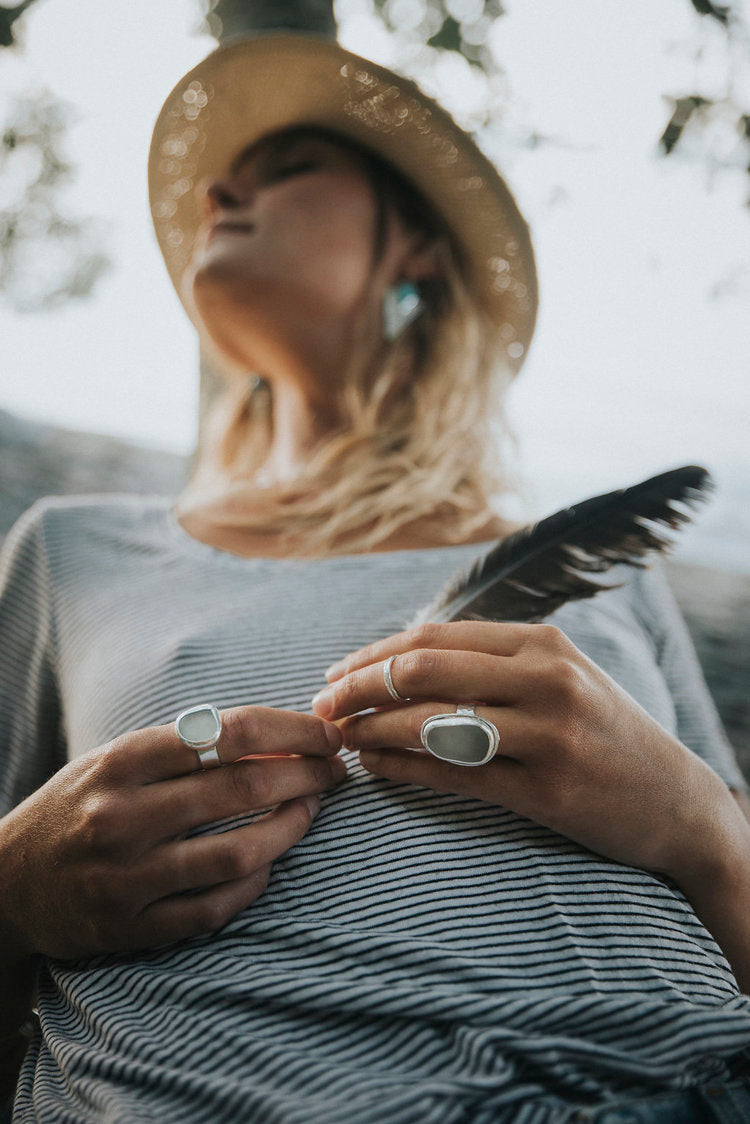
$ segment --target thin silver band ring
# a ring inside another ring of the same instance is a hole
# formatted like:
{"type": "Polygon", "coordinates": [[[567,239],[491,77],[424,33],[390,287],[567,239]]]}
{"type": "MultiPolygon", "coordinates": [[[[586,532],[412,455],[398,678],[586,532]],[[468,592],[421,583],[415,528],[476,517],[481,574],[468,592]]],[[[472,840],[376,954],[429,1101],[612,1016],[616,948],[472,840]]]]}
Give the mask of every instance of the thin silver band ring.
{"type": "Polygon", "coordinates": [[[394,685],[391,676],[391,668],[397,654],[394,654],[385,661],[383,668],[383,674],[386,688],[391,696],[395,701],[402,702],[411,701],[411,698],[406,698],[400,695],[394,685]]]}

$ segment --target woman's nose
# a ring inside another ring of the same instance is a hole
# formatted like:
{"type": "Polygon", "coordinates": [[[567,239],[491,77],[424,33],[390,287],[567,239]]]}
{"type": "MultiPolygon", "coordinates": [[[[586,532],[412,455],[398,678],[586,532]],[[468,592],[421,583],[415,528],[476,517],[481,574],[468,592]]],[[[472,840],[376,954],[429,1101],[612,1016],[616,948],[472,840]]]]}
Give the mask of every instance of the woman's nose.
{"type": "Polygon", "coordinates": [[[229,210],[238,206],[240,201],[227,180],[217,179],[208,182],[204,188],[203,199],[203,208],[206,216],[211,217],[221,210],[229,210]]]}

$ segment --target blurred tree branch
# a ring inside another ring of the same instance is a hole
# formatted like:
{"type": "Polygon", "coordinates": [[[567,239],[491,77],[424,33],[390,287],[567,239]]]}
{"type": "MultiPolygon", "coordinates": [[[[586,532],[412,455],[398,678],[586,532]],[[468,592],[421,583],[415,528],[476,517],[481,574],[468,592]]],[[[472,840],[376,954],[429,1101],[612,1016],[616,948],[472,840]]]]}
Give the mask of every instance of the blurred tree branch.
{"type": "MultiPolygon", "coordinates": [[[[0,187],[3,199],[10,202],[0,210],[0,294],[16,311],[31,312],[42,311],[90,294],[96,281],[110,265],[108,257],[96,243],[100,233],[90,221],[67,216],[58,209],[59,189],[73,178],[74,169],[63,157],[63,140],[70,113],[67,107],[46,91],[17,98],[0,124],[0,187]]],[[[16,22],[37,0],[26,0],[12,8],[0,7],[0,48],[19,49],[16,22]]]]}
{"type": "Polygon", "coordinates": [[[0,185],[3,197],[11,200],[7,207],[0,209],[0,293],[15,310],[26,312],[47,310],[70,299],[88,296],[97,279],[109,266],[109,259],[96,243],[99,233],[89,220],[73,219],[57,209],[59,190],[73,176],[73,168],[64,158],[61,146],[69,111],[46,92],[26,98],[20,98],[10,107],[9,118],[0,135],[0,185]]]}
{"type": "MultiPolygon", "coordinates": [[[[667,157],[674,155],[704,164],[712,173],[742,169],[750,176],[750,106],[744,103],[745,93],[736,94],[737,77],[750,67],[750,30],[739,0],[729,5],[717,5],[708,0],[689,0],[693,10],[713,22],[725,56],[725,91],[718,96],[714,89],[711,96],[698,91],[667,97],[670,108],[670,116],[659,139],[659,150],[667,157]]],[[[698,62],[709,37],[705,35],[694,54],[698,62]]],[[[750,193],[746,201],[750,206],[750,193]]]]}
{"type": "Polygon", "coordinates": [[[728,25],[730,9],[729,7],[715,5],[708,0],[691,0],[692,5],[697,12],[702,15],[709,15],[725,26],[728,25]]]}
{"type": "Polygon", "coordinates": [[[36,0],[23,0],[23,2],[13,7],[0,7],[0,47],[10,47],[15,45],[15,41],[13,25],[36,0]]]}
{"type": "Polygon", "coordinates": [[[663,149],[665,155],[669,155],[679,141],[686,126],[697,111],[712,103],[698,94],[674,99],[674,108],[671,117],[664,130],[659,142],[663,149]]]}

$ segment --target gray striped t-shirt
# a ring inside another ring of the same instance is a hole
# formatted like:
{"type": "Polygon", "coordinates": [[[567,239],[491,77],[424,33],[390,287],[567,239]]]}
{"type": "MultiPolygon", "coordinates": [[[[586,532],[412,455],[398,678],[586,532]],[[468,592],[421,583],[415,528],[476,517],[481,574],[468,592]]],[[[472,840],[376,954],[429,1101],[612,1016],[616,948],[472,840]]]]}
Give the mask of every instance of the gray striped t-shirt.
{"type": "MultiPolygon", "coordinates": [[[[609,860],[502,807],[366,775],[348,752],[349,779],[329,795],[305,839],[276,861],[266,893],[218,933],[142,954],[40,964],[38,1005],[42,1030],[27,1054],[16,1100],[14,1121],[306,1124],[564,1124],[580,1104],[703,1084],[750,1071],[750,1009],[717,945],[671,880],[609,860]]],[[[483,551],[481,545],[343,556],[322,560],[243,559],[203,545],[182,531],[164,498],[94,497],[41,501],[20,520],[6,542],[0,600],[0,812],[5,813],[73,756],[131,729],[169,722],[183,708],[209,699],[221,708],[253,703],[307,712],[329,663],[365,643],[401,630],[453,573],[483,551]]],[[[732,787],[745,788],[708,696],[683,622],[659,572],[624,571],[625,586],[559,610],[552,619],[659,721],[705,759],[732,787]]]]}

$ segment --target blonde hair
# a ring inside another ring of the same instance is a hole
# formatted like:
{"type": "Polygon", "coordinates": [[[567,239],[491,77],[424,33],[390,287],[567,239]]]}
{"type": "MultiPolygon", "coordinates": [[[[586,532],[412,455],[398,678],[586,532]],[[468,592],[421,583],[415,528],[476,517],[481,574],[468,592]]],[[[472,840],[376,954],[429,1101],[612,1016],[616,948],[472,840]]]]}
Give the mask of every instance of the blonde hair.
{"type": "Polygon", "coordinates": [[[262,491],[254,478],[270,451],[273,434],[273,398],[271,385],[258,377],[229,385],[213,405],[188,491],[190,497],[213,497],[210,520],[223,528],[279,538],[292,555],[311,558],[372,550],[422,517],[439,522],[437,537],[447,545],[468,541],[488,520],[496,497],[512,489],[500,457],[500,447],[512,440],[504,415],[504,397],[511,376],[504,357],[507,327],[494,321],[471,291],[458,247],[421,195],[381,158],[367,153],[379,207],[395,206],[410,227],[422,227],[437,263],[436,277],[419,284],[426,310],[392,342],[378,338],[381,328],[365,308],[338,405],[343,422],[314,448],[300,477],[262,491]]]}

